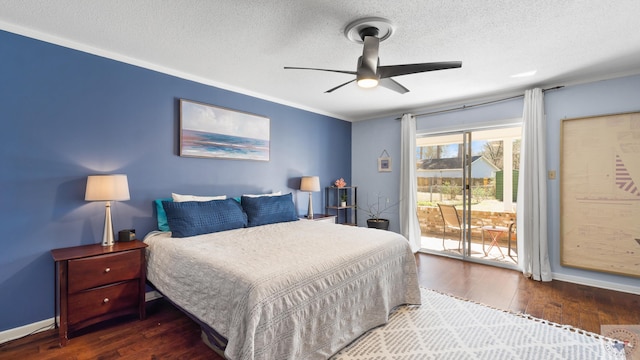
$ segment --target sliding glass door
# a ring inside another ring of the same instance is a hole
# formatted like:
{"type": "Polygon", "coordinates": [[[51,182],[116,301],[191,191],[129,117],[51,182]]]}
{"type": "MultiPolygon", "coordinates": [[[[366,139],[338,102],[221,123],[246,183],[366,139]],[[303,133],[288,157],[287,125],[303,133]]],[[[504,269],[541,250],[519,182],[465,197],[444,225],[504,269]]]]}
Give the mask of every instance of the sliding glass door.
{"type": "Polygon", "coordinates": [[[469,249],[468,245],[469,231],[465,231],[470,211],[468,199],[469,193],[467,186],[471,165],[467,160],[471,135],[469,132],[455,132],[428,136],[417,136],[417,157],[418,211],[423,235],[422,246],[425,250],[460,258],[468,256],[469,249]],[[425,232],[431,236],[425,238],[425,232]]]}
{"type": "Polygon", "coordinates": [[[418,213],[422,234],[422,251],[460,258],[490,263],[495,262],[511,267],[517,264],[515,216],[515,203],[517,184],[519,153],[520,127],[510,127],[418,135],[416,152],[418,193],[418,213]]]}

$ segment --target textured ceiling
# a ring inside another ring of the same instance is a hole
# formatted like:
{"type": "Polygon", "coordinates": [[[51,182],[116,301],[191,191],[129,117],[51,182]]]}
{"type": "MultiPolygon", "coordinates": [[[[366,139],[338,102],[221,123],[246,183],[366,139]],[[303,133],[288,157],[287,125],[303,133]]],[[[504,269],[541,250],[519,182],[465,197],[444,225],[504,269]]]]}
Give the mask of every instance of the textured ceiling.
{"type": "MultiPolygon", "coordinates": [[[[352,121],[373,118],[482,98],[513,94],[535,86],[555,86],[640,73],[640,32],[637,27],[640,4],[638,0],[568,0],[506,1],[492,0],[464,1],[376,0],[328,1],[276,0],[268,1],[216,0],[185,1],[167,0],[40,0],[0,0],[0,29],[25,35],[243,93],[352,121]],[[354,71],[363,47],[346,39],[343,33],[346,24],[368,15],[386,18],[395,24],[394,35],[380,44],[380,65],[444,61],[463,61],[463,68],[396,77],[411,92],[402,95],[384,88],[362,89],[352,83],[328,95],[323,92],[352,78],[345,74],[282,69],[286,66],[314,67],[354,71]],[[536,70],[534,76],[512,77],[536,70]]],[[[201,99],[215,104],[215,99],[201,99]]]]}

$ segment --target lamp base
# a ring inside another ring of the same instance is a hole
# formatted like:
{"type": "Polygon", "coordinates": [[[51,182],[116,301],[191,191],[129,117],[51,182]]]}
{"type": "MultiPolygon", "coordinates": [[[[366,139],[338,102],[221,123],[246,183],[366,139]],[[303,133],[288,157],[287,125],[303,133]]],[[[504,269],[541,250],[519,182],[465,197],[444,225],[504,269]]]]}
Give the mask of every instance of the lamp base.
{"type": "Polygon", "coordinates": [[[307,219],[313,219],[314,214],[313,213],[312,198],[312,194],[313,193],[309,192],[309,197],[308,208],[307,219]]]}
{"type": "Polygon", "coordinates": [[[105,220],[103,234],[102,246],[112,246],[115,244],[113,228],[111,217],[111,213],[110,208],[111,206],[109,201],[107,201],[105,207],[105,220]]]}

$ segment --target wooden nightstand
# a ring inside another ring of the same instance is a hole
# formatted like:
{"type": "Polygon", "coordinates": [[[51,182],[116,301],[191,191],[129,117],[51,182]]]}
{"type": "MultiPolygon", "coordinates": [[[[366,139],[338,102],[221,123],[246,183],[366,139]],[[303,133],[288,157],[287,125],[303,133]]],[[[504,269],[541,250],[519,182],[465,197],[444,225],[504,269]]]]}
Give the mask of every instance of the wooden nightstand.
{"type": "Polygon", "coordinates": [[[127,242],[118,242],[108,248],[98,244],[56,249],[50,251],[55,262],[56,282],[55,312],[59,317],[59,330],[60,346],[66,346],[70,333],[96,323],[124,315],[137,314],[141,320],[145,318],[145,252],[146,244],[137,240],[127,242]]]}
{"type": "MultiPolygon", "coordinates": [[[[308,219],[308,220],[325,222],[336,223],[336,217],[335,215],[321,214],[314,214],[314,215],[313,219],[308,219]]],[[[307,219],[306,215],[302,217],[302,219],[307,219]]]]}

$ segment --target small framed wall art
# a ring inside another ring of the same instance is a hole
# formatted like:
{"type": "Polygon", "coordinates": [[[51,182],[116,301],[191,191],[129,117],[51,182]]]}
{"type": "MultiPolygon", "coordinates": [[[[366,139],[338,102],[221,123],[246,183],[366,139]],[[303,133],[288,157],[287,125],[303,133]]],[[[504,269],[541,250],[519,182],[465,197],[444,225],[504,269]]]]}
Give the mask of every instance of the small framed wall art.
{"type": "Polygon", "coordinates": [[[389,155],[386,150],[383,150],[383,151],[379,158],[378,159],[378,171],[381,172],[391,172],[391,159],[389,155]]]}
{"type": "Polygon", "coordinates": [[[269,161],[270,153],[270,119],[266,117],[188,100],[180,99],[180,124],[179,155],[185,157],[237,159],[269,161]]]}

